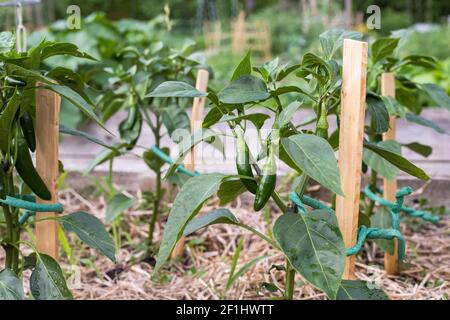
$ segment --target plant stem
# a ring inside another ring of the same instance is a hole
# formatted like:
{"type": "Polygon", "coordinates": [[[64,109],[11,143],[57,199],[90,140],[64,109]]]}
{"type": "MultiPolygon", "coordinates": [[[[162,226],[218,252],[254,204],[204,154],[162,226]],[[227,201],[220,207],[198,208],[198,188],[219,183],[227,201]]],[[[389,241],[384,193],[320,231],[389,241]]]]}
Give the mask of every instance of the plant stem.
{"type": "Polygon", "coordinates": [[[274,191],[271,196],[281,211],[284,213],[287,211],[287,207],[281,199],[279,195],[276,191],[274,191]]]}
{"type": "MultiPolygon", "coordinates": [[[[369,188],[370,186],[371,191],[376,192],[377,183],[377,179],[378,175],[376,171],[372,169],[371,173],[370,184],[369,188]]],[[[375,205],[375,201],[371,200],[370,201],[368,205],[366,214],[370,217],[373,213],[374,205],[375,205]]]]}
{"type": "MultiPolygon", "coordinates": [[[[295,275],[296,271],[295,270],[292,266],[290,262],[286,258],[286,274],[285,279],[286,283],[285,292],[285,299],[290,300],[294,299],[293,298],[295,286],[295,275]]],[[[303,174],[302,173],[300,182],[296,190],[297,194],[301,197],[303,194],[309,181],[309,177],[305,174],[303,174]]]]}
{"type": "MultiPolygon", "coordinates": [[[[11,214],[9,208],[10,207],[6,205],[2,205],[6,224],[6,238],[8,242],[12,241],[13,224],[11,214]]],[[[10,269],[12,269],[12,251],[13,247],[9,244],[8,243],[4,245],[4,247],[6,256],[5,259],[5,268],[10,269]]]]}
{"type": "MultiPolygon", "coordinates": [[[[19,269],[19,250],[16,243],[20,240],[20,228],[18,222],[18,210],[10,207],[6,205],[2,205],[5,218],[7,233],[7,239],[9,243],[5,245],[6,258],[5,261],[5,267],[13,271],[18,275],[19,269]]],[[[4,178],[6,193],[10,195],[14,194],[14,190],[13,177],[12,171],[9,171],[4,178]]]]}
{"type": "Polygon", "coordinates": [[[245,224],[241,223],[240,223],[237,225],[251,232],[256,235],[263,240],[267,242],[275,248],[279,250],[281,250],[278,245],[274,241],[257,230],[245,224]]]}
{"type": "MultiPolygon", "coordinates": [[[[155,199],[153,205],[153,214],[149,225],[148,246],[149,252],[153,242],[153,236],[155,227],[158,217],[159,213],[159,209],[162,195],[162,179],[161,168],[156,169],[156,186],[155,199]]],[[[155,138],[155,143],[158,148],[160,148],[161,140],[160,129],[161,131],[161,122],[158,114],[156,117],[156,124],[154,132],[155,138]]]]}
{"type": "Polygon", "coordinates": [[[293,298],[295,286],[295,270],[287,259],[286,260],[286,280],[285,295],[285,299],[288,300],[292,300],[293,298]]]}

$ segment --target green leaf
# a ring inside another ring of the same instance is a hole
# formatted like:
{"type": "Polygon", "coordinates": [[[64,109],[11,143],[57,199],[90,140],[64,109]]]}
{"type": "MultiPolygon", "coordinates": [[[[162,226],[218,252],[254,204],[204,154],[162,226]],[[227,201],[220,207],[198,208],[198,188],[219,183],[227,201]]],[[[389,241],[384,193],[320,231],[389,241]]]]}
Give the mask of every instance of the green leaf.
{"type": "Polygon", "coordinates": [[[410,65],[414,66],[418,66],[430,69],[435,69],[437,66],[437,61],[434,57],[430,56],[422,55],[410,55],[405,57],[404,57],[401,62],[402,67],[403,66],[410,65]]]}
{"type": "Polygon", "coordinates": [[[405,107],[398,102],[395,98],[388,96],[382,96],[381,98],[383,101],[386,108],[391,116],[397,116],[401,118],[405,118],[406,112],[405,107]]]}
{"type": "Polygon", "coordinates": [[[234,253],[232,259],[230,266],[230,270],[226,286],[225,287],[225,293],[227,292],[232,285],[232,280],[242,249],[244,245],[244,239],[245,238],[241,237],[234,253]]]}
{"type": "Polygon", "coordinates": [[[135,200],[134,198],[130,198],[121,193],[119,193],[115,195],[108,201],[106,212],[106,221],[107,223],[111,223],[122,213],[133,206],[135,204],[135,200]]]}
{"type": "Polygon", "coordinates": [[[232,224],[236,225],[240,222],[238,220],[229,209],[221,208],[216,210],[215,210],[199,217],[192,219],[186,226],[183,232],[183,236],[187,236],[193,233],[198,230],[214,224],[232,224]]]}
{"type": "Polygon", "coordinates": [[[342,196],[343,194],[340,183],[339,171],[336,158],[335,159],[334,151],[326,140],[317,136],[309,134],[297,134],[289,137],[280,139],[286,152],[290,158],[302,171],[322,185],[332,191],[342,196]]]}
{"type": "Polygon", "coordinates": [[[14,46],[15,44],[15,38],[13,33],[11,32],[0,32],[0,54],[9,52],[14,46]]]}
{"type": "Polygon", "coordinates": [[[60,124],[59,129],[59,133],[83,138],[99,145],[109,149],[114,149],[114,146],[108,145],[108,144],[93,136],[89,134],[79,130],[67,127],[67,126],[60,124]]]}
{"type": "Polygon", "coordinates": [[[255,102],[266,99],[270,97],[265,84],[262,80],[256,77],[252,76],[243,76],[232,82],[221,91],[219,92],[218,97],[221,102],[228,104],[242,104],[251,102],[255,102]]]}
{"type": "Polygon", "coordinates": [[[389,114],[387,109],[382,99],[375,95],[368,94],[366,98],[366,104],[368,113],[371,115],[371,120],[374,125],[375,132],[379,134],[386,132],[389,128],[389,114]]]}
{"type": "Polygon", "coordinates": [[[260,256],[253,259],[242,267],[228,279],[226,287],[226,291],[228,291],[231,287],[239,278],[241,276],[253,266],[260,261],[268,257],[264,255],[262,256],[260,256]]]}
{"type": "Polygon", "coordinates": [[[408,144],[403,144],[401,145],[413,151],[418,154],[423,155],[421,156],[427,157],[432,154],[432,149],[430,146],[426,145],[417,142],[413,142],[408,144]]]}
{"type": "MultiPolygon", "coordinates": [[[[146,163],[148,167],[154,171],[158,171],[166,162],[159,157],[150,149],[151,150],[146,150],[143,155],[144,162],[146,163]]],[[[170,157],[170,149],[167,147],[165,147],[161,149],[164,153],[170,157]]]]}
{"type": "Polygon", "coordinates": [[[84,212],[77,212],[62,216],[58,219],[62,222],[63,229],[68,232],[73,232],[84,242],[91,247],[99,251],[113,262],[116,263],[115,253],[116,249],[112,238],[105,228],[103,224],[99,219],[92,215],[84,212]]]}
{"type": "Polygon", "coordinates": [[[15,117],[20,105],[21,101],[20,97],[16,90],[13,95],[10,99],[0,115],[0,147],[5,153],[9,151],[8,149],[10,145],[12,137],[12,126],[15,117]]]}
{"type": "Polygon", "coordinates": [[[279,64],[279,59],[278,57],[270,61],[266,62],[261,66],[254,69],[256,70],[263,78],[265,82],[267,82],[271,80],[271,79],[275,77],[278,76],[273,74],[277,71],[279,72],[283,71],[278,68],[279,64]]]}
{"type": "Polygon", "coordinates": [[[204,118],[202,123],[202,127],[205,128],[209,128],[215,124],[219,122],[223,115],[223,114],[219,108],[215,106],[210,109],[204,118]]]}
{"type": "Polygon", "coordinates": [[[85,86],[84,81],[80,74],[69,69],[62,67],[56,67],[47,73],[47,77],[51,78],[55,80],[60,84],[68,87],[79,94],[79,95],[91,105],[93,105],[93,103],[88,96],[85,91],[85,86]]]}
{"type": "Polygon", "coordinates": [[[45,47],[41,50],[41,61],[53,56],[60,55],[69,55],[75,57],[88,59],[93,60],[97,60],[89,54],[80,51],[78,47],[74,44],[70,43],[52,42],[44,42],[45,47]]]}
{"type": "Polygon", "coordinates": [[[301,64],[296,64],[294,65],[289,66],[282,68],[280,68],[276,76],[276,81],[280,81],[282,80],[296,70],[301,67],[301,64]]]}
{"type": "Polygon", "coordinates": [[[94,121],[105,130],[110,133],[104,126],[101,122],[97,117],[93,110],[93,106],[76,92],[68,87],[63,86],[54,84],[47,84],[45,87],[55,92],[64,97],[90,119],[94,121]]]}
{"type": "Polygon", "coordinates": [[[223,115],[219,108],[217,107],[212,107],[203,119],[202,128],[209,128],[219,122],[223,115]]]}
{"type": "Polygon", "coordinates": [[[274,226],[274,235],[280,246],[294,268],[310,283],[325,292],[331,299],[335,299],[341,280],[344,269],[346,256],[344,243],[339,229],[336,216],[330,214],[325,210],[314,210],[306,215],[290,213],[286,213],[280,216],[274,226]]]}
{"type": "Polygon", "coordinates": [[[310,97],[312,96],[299,87],[291,85],[287,85],[289,86],[281,86],[277,88],[273,91],[271,91],[271,94],[275,96],[278,96],[289,93],[299,93],[310,97]]]}
{"type": "Polygon", "coordinates": [[[224,205],[233,201],[241,194],[247,191],[247,189],[243,184],[240,179],[231,179],[223,182],[220,187],[217,194],[220,200],[218,205],[224,205]]]}
{"type": "Polygon", "coordinates": [[[389,56],[393,53],[397,46],[399,41],[399,38],[379,38],[372,44],[371,49],[371,53],[372,61],[374,64],[383,59],[389,56]]]}
{"type": "Polygon", "coordinates": [[[281,129],[282,128],[286,125],[291,122],[293,117],[295,113],[300,107],[302,103],[298,101],[291,102],[287,107],[283,108],[283,109],[277,118],[275,122],[274,127],[275,128],[281,129]]]}
{"type": "Polygon", "coordinates": [[[97,155],[92,161],[89,166],[86,170],[86,174],[87,173],[91,172],[94,168],[104,163],[121,154],[118,150],[119,149],[106,149],[104,150],[103,150],[99,153],[97,155]]]}
{"type": "MultiPolygon", "coordinates": [[[[389,162],[382,157],[371,150],[365,149],[363,152],[363,160],[368,166],[372,168],[381,175],[388,180],[395,180],[400,170],[394,165],[389,162]]],[[[382,141],[377,144],[380,147],[390,151],[396,154],[401,155],[401,145],[397,142],[393,140],[385,140],[387,141],[382,141]]]]}
{"type": "Polygon", "coordinates": [[[176,172],[166,179],[171,184],[178,186],[180,189],[191,177],[181,173],[176,172]]]}
{"type": "Polygon", "coordinates": [[[333,72],[329,64],[324,60],[318,56],[312,53],[306,53],[303,58],[302,63],[302,70],[297,74],[303,77],[306,75],[310,74],[316,78],[322,85],[324,85],[331,81],[333,72]]]}
{"type": "MultiPolygon", "coordinates": [[[[392,228],[392,222],[390,213],[388,209],[382,206],[380,206],[376,213],[371,216],[371,226],[375,228],[387,229],[392,228]]],[[[388,254],[393,255],[395,250],[395,244],[394,240],[380,239],[375,239],[376,244],[385,252],[390,253],[388,254]]]]}
{"type": "Polygon", "coordinates": [[[407,121],[424,126],[430,128],[431,128],[437,132],[443,134],[447,134],[448,132],[433,122],[429,120],[418,115],[416,115],[412,113],[406,113],[405,117],[407,121]]]}
{"type": "Polygon", "coordinates": [[[32,272],[30,279],[30,289],[34,298],[38,300],[68,300],[73,299],[72,294],[68,288],[61,268],[55,260],[51,256],[41,253],[36,253],[36,265],[32,272]]]}
{"type": "Polygon", "coordinates": [[[235,81],[236,80],[240,77],[242,76],[251,75],[252,71],[251,56],[251,51],[249,50],[234,71],[232,76],[231,81],[235,81]]]}
{"type": "Polygon", "coordinates": [[[344,29],[340,29],[336,28],[337,29],[331,29],[324,32],[319,36],[319,40],[326,60],[332,59],[336,52],[341,48],[342,48],[344,39],[362,40],[362,34],[358,32],[350,31],[345,31],[344,29]]]}
{"type": "MultiPolygon", "coordinates": [[[[24,298],[22,283],[21,281],[13,271],[9,269],[5,269],[0,272],[0,300],[23,300],[24,298]]],[[[1,41],[0,43],[0,50],[1,48],[1,41]]],[[[0,42],[1,40],[1,34],[0,35],[0,42]]]]}
{"type": "Polygon", "coordinates": [[[217,192],[221,183],[225,176],[221,174],[204,174],[189,179],[183,186],[177,196],[170,211],[168,220],[166,224],[156,262],[154,272],[157,272],[167,260],[181,235],[186,225],[198,212],[206,201],[217,192]]]}
{"type": "Polygon", "coordinates": [[[190,151],[192,147],[196,146],[198,144],[203,141],[208,141],[213,140],[212,143],[218,150],[223,150],[223,145],[221,140],[217,137],[223,133],[213,131],[209,129],[200,129],[191,135],[187,137],[183,135],[181,140],[178,145],[179,149],[178,155],[169,169],[166,174],[166,178],[170,176],[175,172],[178,165],[182,164],[183,160],[190,151]]]}
{"type": "Polygon", "coordinates": [[[20,78],[29,78],[26,80],[39,81],[40,81],[46,84],[52,84],[52,79],[45,76],[40,73],[33,70],[24,68],[18,65],[10,63],[6,63],[5,65],[7,70],[9,74],[13,74],[18,76],[20,78]]]}
{"type": "Polygon", "coordinates": [[[390,300],[386,294],[382,289],[376,288],[371,288],[369,283],[365,281],[359,280],[342,280],[336,299],[339,300],[390,300]]]}
{"type": "Polygon", "coordinates": [[[413,164],[403,157],[391,151],[376,144],[370,142],[364,139],[364,148],[368,149],[376,153],[401,170],[409,174],[422,180],[428,180],[429,176],[421,169],[413,164]]]}
{"type": "Polygon", "coordinates": [[[185,98],[206,97],[208,94],[201,92],[189,84],[184,82],[176,81],[167,81],[162,83],[151,92],[145,97],[162,98],[167,98],[172,97],[185,98]]]}
{"type": "Polygon", "coordinates": [[[439,107],[444,108],[450,110],[450,98],[444,90],[440,87],[436,85],[431,83],[426,83],[428,84],[421,84],[422,89],[426,91],[426,92],[430,97],[439,107]]]}
{"type": "Polygon", "coordinates": [[[190,131],[190,120],[189,116],[186,111],[186,110],[177,104],[172,104],[162,113],[162,121],[168,132],[170,137],[176,129],[184,129],[190,131]]]}
{"type": "Polygon", "coordinates": [[[267,120],[271,117],[269,115],[261,113],[251,113],[253,114],[248,114],[236,116],[226,115],[222,117],[218,123],[221,123],[231,121],[240,122],[240,120],[246,120],[250,121],[254,124],[257,129],[261,129],[263,126],[266,120],[267,120]]]}

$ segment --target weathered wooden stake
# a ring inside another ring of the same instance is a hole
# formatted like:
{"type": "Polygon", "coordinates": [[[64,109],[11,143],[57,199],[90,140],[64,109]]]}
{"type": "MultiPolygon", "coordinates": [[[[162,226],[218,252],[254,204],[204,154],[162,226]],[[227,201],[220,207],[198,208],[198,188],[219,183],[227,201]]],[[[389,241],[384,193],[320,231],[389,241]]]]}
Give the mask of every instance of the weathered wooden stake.
{"type": "MultiPolygon", "coordinates": [[[[343,48],[342,94],[340,125],[339,152],[339,168],[343,192],[345,196],[336,196],[336,213],[346,248],[355,246],[357,235],[360,192],[364,127],[366,86],[367,44],[368,43],[345,38],[343,48]]],[[[354,278],[355,256],[351,256],[346,259],[345,270],[343,276],[344,279],[350,279],[354,278]]]]}
{"type": "MultiPolygon", "coordinates": [[[[193,133],[201,129],[202,125],[203,114],[205,102],[205,98],[199,97],[201,98],[194,98],[192,110],[191,121],[191,132],[193,133]]],[[[206,69],[202,69],[198,71],[196,83],[196,89],[202,92],[207,92],[209,73],[206,69]]],[[[186,156],[184,164],[187,170],[193,171],[195,170],[196,150],[195,146],[187,156],[186,156]]],[[[184,248],[185,240],[186,240],[183,236],[178,242],[175,247],[172,253],[172,258],[176,258],[182,255],[184,248]]]]}
{"type": "MultiPolygon", "coordinates": [[[[37,203],[56,203],[58,200],[58,194],[57,190],[59,169],[58,160],[59,126],[59,115],[61,99],[59,95],[46,89],[40,88],[36,92],[36,168],[52,195],[52,199],[49,201],[38,199],[37,203]]],[[[49,255],[56,259],[58,258],[58,222],[54,220],[41,221],[36,223],[36,238],[38,251],[49,255]]],[[[37,219],[55,216],[55,213],[37,213],[37,219]]]]}
{"type": "MultiPolygon", "coordinates": [[[[381,76],[381,94],[384,96],[388,96],[395,97],[395,75],[392,73],[383,73],[381,76]]],[[[385,253],[384,260],[384,268],[387,274],[394,275],[398,273],[398,264],[397,239],[394,239],[395,243],[394,254],[392,255],[385,253]]],[[[392,180],[384,179],[384,184],[383,188],[384,192],[384,198],[389,201],[394,202],[396,201],[397,183],[396,179],[392,180]]],[[[389,124],[390,128],[387,132],[383,134],[383,140],[395,140],[396,132],[396,116],[390,116],[389,124]]]]}

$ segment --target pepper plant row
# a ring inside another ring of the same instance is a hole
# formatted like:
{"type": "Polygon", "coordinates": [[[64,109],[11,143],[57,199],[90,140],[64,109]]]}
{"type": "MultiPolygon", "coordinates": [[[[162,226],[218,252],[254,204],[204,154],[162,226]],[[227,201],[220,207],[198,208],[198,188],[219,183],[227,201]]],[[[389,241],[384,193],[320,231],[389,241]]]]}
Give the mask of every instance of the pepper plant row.
{"type": "MultiPolygon", "coordinates": [[[[283,268],[286,280],[284,289],[278,288],[288,300],[293,298],[295,273],[300,273],[304,279],[327,294],[328,298],[387,297],[381,292],[369,290],[363,282],[342,280],[346,251],[336,218],[326,210],[314,210],[306,215],[299,214],[285,203],[277,191],[277,162],[282,161],[299,175],[292,188],[300,197],[305,192],[309,179],[313,179],[335,194],[342,195],[339,173],[334,152],[339,149],[338,141],[341,93],[341,64],[340,52],[344,38],[361,39],[360,33],[330,30],[320,36],[322,54],[306,53],[299,64],[280,66],[278,58],[257,68],[252,65],[249,52],[236,68],[228,85],[219,91],[210,90],[206,93],[199,92],[187,82],[173,81],[163,82],[147,95],[152,99],[166,99],[206,97],[210,103],[210,109],[203,121],[203,129],[180,143],[178,157],[165,174],[168,179],[173,175],[191,148],[201,142],[219,138],[223,133],[212,128],[217,124],[226,123],[236,139],[236,175],[227,175],[219,173],[205,174],[191,178],[183,185],[172,206],[162,239],[155,268],[156,273],[165,264],[180,237],[185,236],[211,224],[226,223],[249,230],[285,255],[286,263],[283,268]],[[271,197],[282,213],[273,226],[272,237],[242,223],[229,209],[221,208],[200,217],[196,217],[204,204],[214,195],[218,195],[222,206],[244,192],[255,194],[254,211],[264,209],[271,197]],[[252,124],[258,132],[269,118],[273,119],[270,133],[265,137],[259,136],[263,152],[255,152],[249,149],[244,136],[252,124]],[[294,123],[293,118],[296,111],[307,106],[314,110],[314,119],[300,124],[294,123]],[[329,117],[336,117],[338,129],[334,132],[329,133],[329,117]],[[304,129],[305,124],[315,123],[315,130],[304,129]]],[[[397,99],[379,97],[379,74],[385,71],[401,71],[404,66],[433,67],[435,59],[424,56],[409,56],[399,60],[393,56],[398,39],[384,38],[376,41],[371,45],[369,69],[369,89],[366,94],[367,105],[370,121],[366,128],[365,153],[363,167],[385,174],[381,167],[396,171],[401,170],[423,180],[429,179],[425,172],[403,157],[398,149],[380,141],[380,135],[389,129],[389,115],[402,116],[408,120],[419,124],[436,128],[434,124],[414,113],[414,106],[401,98],[397,99]]],[[[450,107],[448,96],[439,87],[429,84],[414,84],[398,76],[399,90],[424,90],[440,107],[450,107]]],[[[419,153],[424,147],[416,143],[406,146],[419,153]]],[[[370,224],[370,219],[360,219],[363,223],[370,224]]],[[[388,142],[399,146],[396,141],[388,142]]],[[[372,215],[367,209],[365,214],[372,215]]]]}

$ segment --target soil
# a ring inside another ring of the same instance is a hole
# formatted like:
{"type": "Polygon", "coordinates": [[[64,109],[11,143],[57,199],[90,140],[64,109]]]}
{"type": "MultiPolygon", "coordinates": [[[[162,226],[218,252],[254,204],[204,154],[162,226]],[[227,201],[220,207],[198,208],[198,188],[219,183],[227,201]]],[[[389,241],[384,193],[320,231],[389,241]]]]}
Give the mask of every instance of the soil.
{"type": "MultiPolygon", "coordinates": [[[[283,255],[272,249],[264,242],[247,231],[228,225],[219,225],[211,226],[189,237],[183,257],[166,265],[159,274],[153,276],[154,256],[146,257],[144,253],[147,234],[147,222],[152,211],[134,209],[126,213],[122,222],[128,234],[123,236],[129,239],[123,242],[118,254],[118,265],[116,266],[102,257],[95,260],[97,272],[93,271],[92,267],[80,267],[81,278],[71,283],[74,294],[78,299],[267,299],[280,297],[279,292],[270,292],[263,288],[263,283],[272,283],[280,288],[284,288],[284,272],[273,269],[269,272],[271,266],[284,264],[283,255]],[[269,258],[261,260],[242,275],[227,292],[224,291],[229,275],[231,261],[239,240],[244,237],[244,247],[240,256],[237,270],[253,259],[265,255],[269,258]]],[[[407,243],[407,259],[401,266],[401,273],[397,276],[387,276],[383,269],[384,254],[373,242],[366,243],[363,252],[357,256],[357,278],[368,281],[381,288],[389,295],[390,299],[448,299],[450,292],[450,217],[446,216],[437,225],[426,223],[403,223],[402,227],[407,243]]],[[[255,213],[248,198],[240,197],[228,207],[240,220],[266,233],[268,226],[261,212],[255,213]]],[[[90,202],[72,190],[66,190],[63,197],[72,210],[89,209],[100,217],[104,217],[104,200],[100,197],[98,202],[90,202]]],[[[295,299],[326,299],[325,295],[318,290],[307,284],[297,274],[296,283],[295,299]]],[[[202,211],[207,212],[217,208],[218,204],[217,200],[212,200],[202,211]]],[[[155,238],[158,242],[162,234],[162,223],[156,227],[155,238]]],[[[280,214],[275,208],[271,208],[272,222],[280,214]]]]}
{"type": "MultiPolygon", "coordinates": [[[[183,257],[166,265],[160,273],[154,275],[155,255],[146,256],[147,223],[150,219],[151,213],[142,203],[126,212],[121,221],[121,248],[117,254],[117,265],[71,238],[72,248],[75,257],[70,263],[65,252],[61,254],[62,266],[69,278],[68,283],[76,299],[103,299],[107,300],[124,299],[275,299],[280,297],[280,292],[271,292],[262,287],[264,283],[272,283],[282,289],[284,285],[284,273],[270,267],[284,264],[283,255],[272,249],[264,242],[247,231],[228,225],[214,225],[189,236],[183,257]],[[226,293],[224,289],[228,280],[231,261],[237,245],[242,237],[245,241],[236,271],[250,261],[263,255],[269,257],[261,260],[240,276],[226,293]]],[[[383,269],[383,252],[370,242],[365,244],[363,252],[357,256],[356,271],[357,278],[368,281],[381,288],[388,294],[390,299],[402,300],[415,299],[448,299],[450,292],[450,217],[446,216],[436,225],[428,223],[403,223],[402,227],[407,243],[407,259],[401,266],[402,270],[398,276],[387,276],[383,269]]],[[[60,199],[68,212],[83,210],[91,213],[103,219],[105,215],[105,198],[93,193],[85,197],[73,189],[67,189],[60,193],[60,199]]],[[[243,222],[266,233],[268,226],[261,212],[255,213],[248,198],[237,198],[228,208],[243,222]]],[[[297,275],[296,282],[295,299],[327,299],[323,293],[307,284],[297,275]]],[[[161,237],[166,214],[156,227],[155,234],[156,243],[161,237]]],[[[214,198],[202,209],[203,213],[218,208],[218,201],[214,198]]],[[[271,207],[272,223],[280,213],[271,207]]],[[[3,252],[0,252],[0,266],[3,262],[3,252]]],[[[29,278],[29,271],[25,271],[24,277],[29,278]]],[[[25,290],[28,291],[27,281],[24,281],[25,290]]]]}

